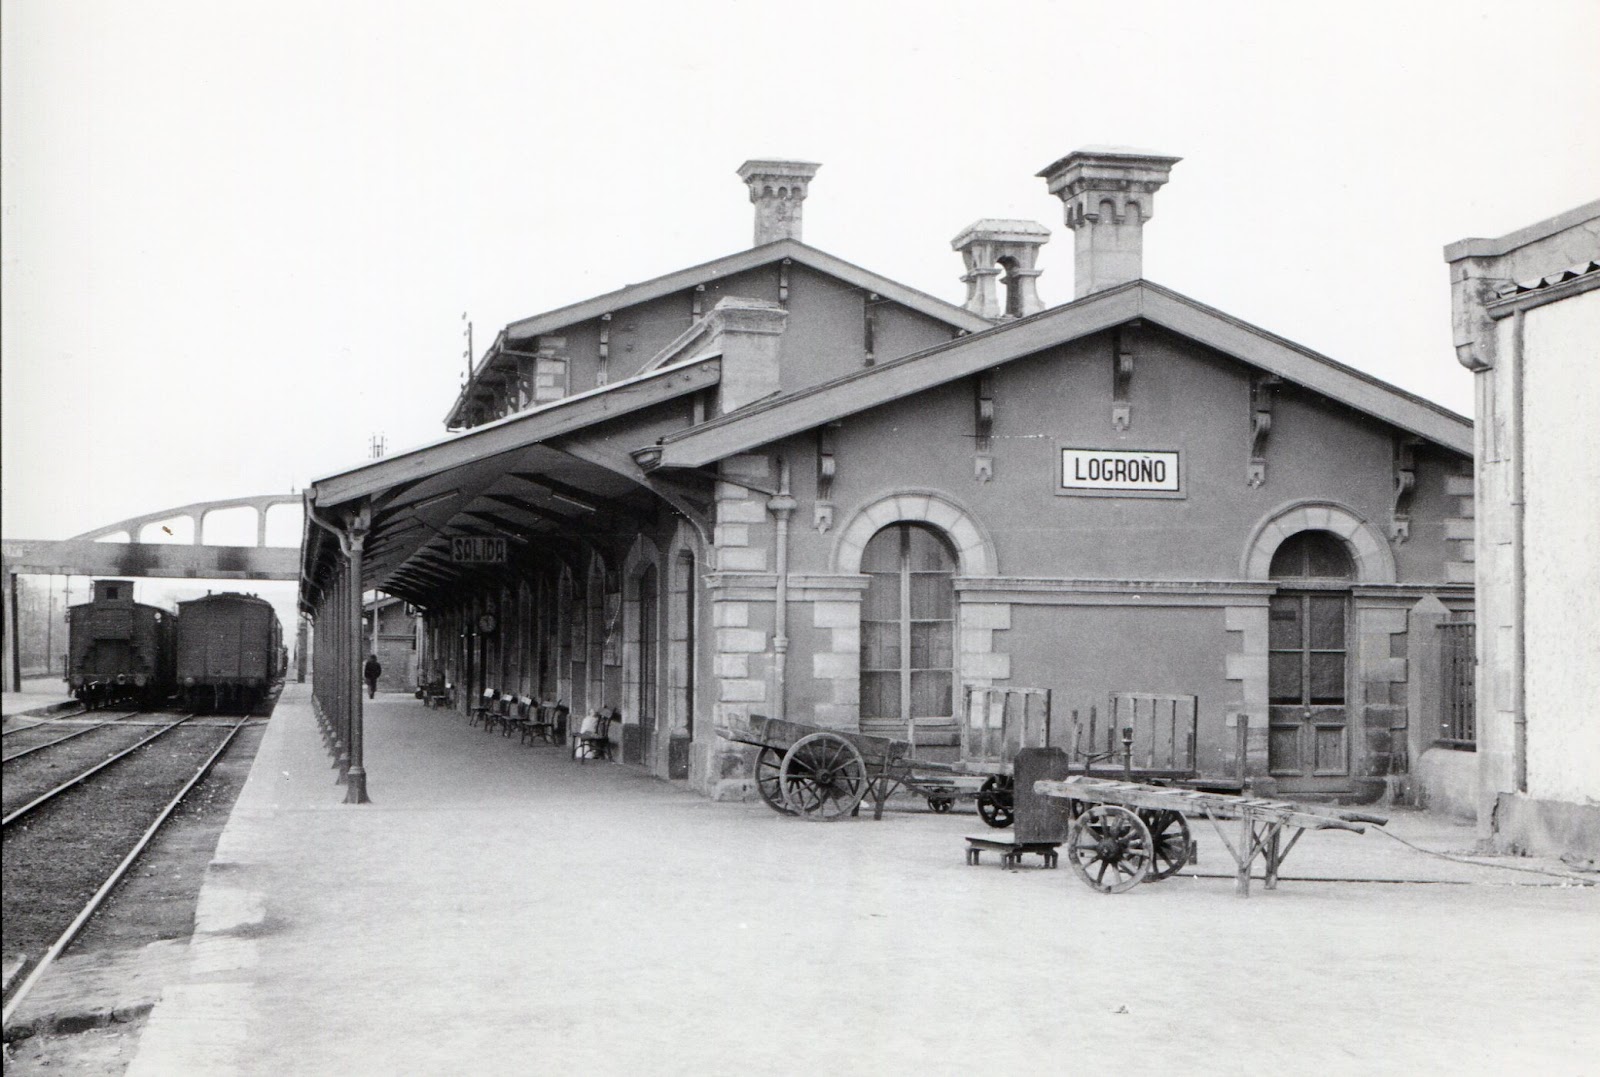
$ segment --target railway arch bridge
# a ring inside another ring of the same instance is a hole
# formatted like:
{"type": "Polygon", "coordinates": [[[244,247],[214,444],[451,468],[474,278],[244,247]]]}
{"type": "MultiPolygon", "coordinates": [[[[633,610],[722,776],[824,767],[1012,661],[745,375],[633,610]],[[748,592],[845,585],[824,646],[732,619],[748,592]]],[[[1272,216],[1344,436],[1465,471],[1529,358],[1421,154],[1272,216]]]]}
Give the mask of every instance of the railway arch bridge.
{"type": "Polygon", "coordinates": [[[197,502],[121,520],[63,540],[2,540],[0,558],[5,573],[3,629],[7,657],[3,667],[8,691],[21,684],[21,649],[17,587],[18,575],[110,576],[134,578],[236,579],[296,581],[299,577],[300,545],[268,545],[268,512],[279,505],[304,506],[302,493],[261,495],[197,502]],[[204,542],[206,520],[219,512],[252,508],[255,513],[255,545],[214,545],[204,542]],[[193,528],[191,542],[143,542],[149,529],[186,519],[193,528]]]}

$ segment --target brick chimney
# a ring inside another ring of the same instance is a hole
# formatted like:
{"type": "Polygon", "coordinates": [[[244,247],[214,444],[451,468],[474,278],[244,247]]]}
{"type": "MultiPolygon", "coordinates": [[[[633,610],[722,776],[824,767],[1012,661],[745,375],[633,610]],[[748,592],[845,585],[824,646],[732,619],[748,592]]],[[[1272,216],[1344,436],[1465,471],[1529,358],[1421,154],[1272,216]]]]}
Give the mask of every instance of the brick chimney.
{"type": "Polygon", "coordinates": [[[1142,278],[1142,226],[1153,214],[1154,193],[1167,182],[1171,167],[1181,159],[1120,147],[1086,147],[1069,154],[1037,173],[1064,202],[1065,222],[1074,232],[1075,254],[1075,298],[1142,278]]]}
{"type": "Polygon", "coordinates": [[[751,201],[755,206],[754,245],[758,246],[784,239],[801,240],[802,224],[802,204],[808,192],[808,184],[821,166],[816,163],[780,160],[747,160],[737,171],[749,188],[751,201]]]}
{"type": "Polygon", "coordinates": [[[1023,220],[982,219],[971,224],[952,241],[952,248],[962,254],[967,273],[960,279],[967,284],[966,309],[987,319],[1025,317],[1044,309],[1037,293],[1037,277],[1042,271],[1036,268],[1039,249],[1049,238],[1049,230],[1036,222],[1023,220]],[[1003,271],[1006,294],[1003,308],[996,293],[995,281],[1003,271]]]}

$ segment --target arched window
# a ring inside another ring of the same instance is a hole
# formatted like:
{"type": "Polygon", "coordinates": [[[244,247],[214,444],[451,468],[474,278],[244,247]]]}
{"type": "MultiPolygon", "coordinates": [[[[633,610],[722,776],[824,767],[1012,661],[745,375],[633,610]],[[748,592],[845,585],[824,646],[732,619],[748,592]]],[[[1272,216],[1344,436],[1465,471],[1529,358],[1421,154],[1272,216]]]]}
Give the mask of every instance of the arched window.
{"type": "Polygon", "coordinates": [[[1347,785],[1350,774],[1347,700],[1350,581],[1355,575],[1353,560],[1343,542],[1329,531],[1302,531],[1286,539],[1273,555],[1269,576],[1283,586],[1269,601],[1269,770],[1290,790],[1340,789],[1347,785]]]}
{"type": "Polygon", "coordinates": [[[913,720],[952,721],[955,598],[953,580],[957,564],[955,554],[941,534],[919,524],[897,523],[878,531],[865,546],[860,569],[870,578],[862,607],[861,683],[861,720],[863,730],[883,730],[906,736],[913,720]]]}

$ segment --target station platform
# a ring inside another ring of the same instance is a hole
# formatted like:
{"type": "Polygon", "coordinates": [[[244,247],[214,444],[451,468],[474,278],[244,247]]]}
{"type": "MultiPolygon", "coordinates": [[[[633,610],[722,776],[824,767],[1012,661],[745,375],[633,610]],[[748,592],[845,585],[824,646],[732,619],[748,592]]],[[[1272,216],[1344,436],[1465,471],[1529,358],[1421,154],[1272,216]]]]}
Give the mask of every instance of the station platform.
{"type": "MultiPolygon", "coordinates": [[[[1296,1072],[1333,1062],[1332,1072],[1429,1070],[1450,1060],[1591,1058],[1597,1034],[1575,1017],[1600,1003],[1581,982],[1600,961],[1600,892],[1553,878],[1435,859],[1371,834],[1307,834],[1277,891],[1236,898],[1223,850],[1201,833],[1201,872],[1112,897],[1093,892],[1066,869],[967,867],[963,836],[985,830],[970,808],[944,816],[914,809],[824,824],[780,816],[759,803],[716,803],[629,766],[574,761],[562,748],[527,746],[395,693],[365,705],[370,806],[345,806],[311,710],[308,685],[287,685],[207,873],[187,954],[151,1012],[127,1074],[774,1074],[822,1065],[832,1074],[1052,1069],[1093,1043],[1130,1043],[1169,1072],[1235,1072],[1254,1063],[1296,1072]],[[1260,1035],[1263,989],[1270,986],[1273,1035],[1260,1035]],[[1388,879],[1390,883],[1295,882],[1300,877],[1388,879]],[[1440,1014],[1493,1014],[1494,1021],[1441,1021],[1440,1014]]],[[[1415,813],[1390,823],[1412,842],[1457,853],[1471,847],[1471,827],[1415,813]]]]}
{"type": "Polygon", "coordinates": [[[79,702],[71,697],[62,677],[23,678],[19,690],[0,693],[0,717],[8,718],[30,716],[45,716],[81,706],[79,702]]]}

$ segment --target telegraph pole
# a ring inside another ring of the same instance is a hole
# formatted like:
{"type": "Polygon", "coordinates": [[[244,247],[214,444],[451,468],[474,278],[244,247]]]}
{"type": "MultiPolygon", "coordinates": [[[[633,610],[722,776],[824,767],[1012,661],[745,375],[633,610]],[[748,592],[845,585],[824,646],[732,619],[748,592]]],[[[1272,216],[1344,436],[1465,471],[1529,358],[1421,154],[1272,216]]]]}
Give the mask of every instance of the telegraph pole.
{"type": "Polygon", "coordinates": [[[473,359],[472,324],[466,311],[461,316],[464,324],[465,342],[464,356],[465,360],[465,377],[463,381],[463,385],[470,381],[472,375],[473,359]]]}

